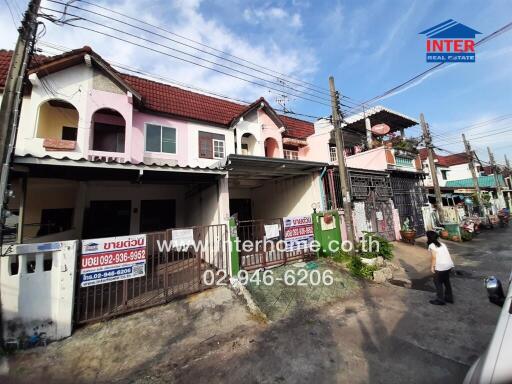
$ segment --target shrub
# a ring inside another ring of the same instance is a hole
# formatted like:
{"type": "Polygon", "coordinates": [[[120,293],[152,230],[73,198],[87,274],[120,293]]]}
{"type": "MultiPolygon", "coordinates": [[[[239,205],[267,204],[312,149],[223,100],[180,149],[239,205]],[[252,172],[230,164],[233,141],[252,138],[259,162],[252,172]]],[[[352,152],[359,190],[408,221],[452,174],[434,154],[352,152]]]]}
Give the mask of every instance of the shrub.
{"type": "Polygon", "coordinates": [[[357,251],[361,257],[368,258],[375,258],[380,256],[387,260],[391,260],[393,257],[393,249],[394,247],[392,243],[383,237],[371,232],[364,232],[362,240],[358,243],[357,247],[357,251]],[[378,248],[377,246],[376,242],[378,243],[378,248]]]}
{"type": "Polygon", "coordinates": [[[348,266],[350,271],[353,276],[361,278],[370,279],[373,277],[373,272],[378,269],[374,266],[364,264],[359,256],[355,256],[351,258],[348,266]]]}
{"type": "Polygon", "coordinates": [[[338,253],[331,256],[332,260],[338,263],[345,264],[349,262],[352,258],[352,257],[349,253],[342,250],[339,250],[338,253]]]}

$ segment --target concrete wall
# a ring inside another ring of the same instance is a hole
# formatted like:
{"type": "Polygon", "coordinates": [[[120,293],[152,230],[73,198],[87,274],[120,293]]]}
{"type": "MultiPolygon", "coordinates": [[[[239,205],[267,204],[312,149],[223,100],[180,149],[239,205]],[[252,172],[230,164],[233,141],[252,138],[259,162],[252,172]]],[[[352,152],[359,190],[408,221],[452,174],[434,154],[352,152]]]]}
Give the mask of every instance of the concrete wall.
{"type": "Polygon", "coordinates": [[[350,156],[346,157],[346,162],[348,167],[380,171],[386,171],[388,164],[386,157],[386,147],[379,147],[374,149],[363,152],[350,156]]]}
{"type": "Polygon", "coordinates": [[[0,285],[4,331],[4,339],[16,338],[22,335],[30,336],[35,333],[46,332],[48,339],[57,340],[71,335],[73,310],[74,287],[78,241],[69,241],[51,245],[54,251],[43,252],[49,244],[16,245],[8,255],[0,259],[0,285]],[[43,271],[44,259],[51,260],[51,270],[43,271]],[[27,262],[35,261],[35,271],[31,274],[27,268],[27,262]],[[17,258],[19,267],[18,272],[14,274],[11,265],[17,258]]]}
{"type": "Polygon", "coordinates": [[[330,132],[325,130],[308,137],[307,140],[308,146],[301,149],[299,154],[308,160],[329,163],[331,163],[330,158],[329,148],[330,132]]]}
{"type": "Polygon", "coordinates": [[[265,219],[278,218],[288,216],[310,215],[313,211],[311,207],[313,202],[319,206],[321,201],[319,185],[319,175],[315,174],[295,177],[279,181],[270,181],[260,187],[250,189],[231,187],[229,192],[230,198],[247,198],[252,200],[252,211],[253,219],[265,219]]]}

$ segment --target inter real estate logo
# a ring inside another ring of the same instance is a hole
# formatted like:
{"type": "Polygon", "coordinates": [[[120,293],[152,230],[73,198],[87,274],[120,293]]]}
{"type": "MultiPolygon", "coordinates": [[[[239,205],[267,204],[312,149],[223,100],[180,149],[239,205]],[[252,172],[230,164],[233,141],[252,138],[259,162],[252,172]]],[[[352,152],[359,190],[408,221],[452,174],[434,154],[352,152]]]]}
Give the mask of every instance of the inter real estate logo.
{"type": "Polygon", "coordinates": [[[482,33],[467,26],[457,22],[451,19],[425,30],[419,33],[426,35],[426,62],[475,62],[475,36],[482,33]]]}

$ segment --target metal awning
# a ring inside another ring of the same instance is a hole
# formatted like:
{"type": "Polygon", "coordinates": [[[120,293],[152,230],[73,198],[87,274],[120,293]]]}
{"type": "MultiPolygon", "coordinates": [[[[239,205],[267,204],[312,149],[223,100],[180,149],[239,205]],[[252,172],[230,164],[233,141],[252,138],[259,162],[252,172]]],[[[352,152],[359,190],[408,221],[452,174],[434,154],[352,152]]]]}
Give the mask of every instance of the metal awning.
{"type": "Polygon", "coordinates": [[[230,181],[234,180],[246,182],[253,184],[260,184],[266,181],[298,176],[304,176],[311,173],[319,171],[328,165],[327,163],[308,161],[277,158],[270,158],[257,156],[239,155],[229,155],[224,162],[224,169],[228,172],[228,176],[230,181]]]}
{"type": "Polygon", "coordinates": [[[411,127],[420,124],[417,120],[405,115],[382,106],[375,106],[377,107],[370,108],[363,113],[363,112],[350,116],[346,118],[343,127],[352,130],[359,131],[364,134],[366,132],[365,121],[365,117],[369,118],[372,126],[383,123],[388,125],[391,129],[391,132],[397,131],[411,127]]]}
{"type": "Polygon", "coordinates": [[[213,182],[227,173],[225,170],[221,169],[219,164],[215,167],[186,167],[167,165],[147,164],[141,163],[137,164],[97,161],[91,161],[84,159],[73,159],[67,158],[57,159],[49,156],[37,157],[28,155],[15,157],[14,162],[15,166],[15,172],[22,167],[26,169],[30,177],[43,178],[55,178],[84,181],[97,180],[130,181],[140,183],[168,183],[179,184],[213,182]]]}

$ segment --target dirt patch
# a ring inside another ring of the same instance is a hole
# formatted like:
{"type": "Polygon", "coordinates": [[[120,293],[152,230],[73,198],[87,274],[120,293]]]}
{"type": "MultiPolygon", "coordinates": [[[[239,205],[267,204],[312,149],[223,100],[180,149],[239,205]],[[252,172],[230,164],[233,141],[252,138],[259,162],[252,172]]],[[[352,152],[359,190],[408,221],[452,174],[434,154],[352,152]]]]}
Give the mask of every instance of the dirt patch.
{"type": "MultiPolygon", "coordinates": [[[[190,361],[223,347],[231,349],[248,342],[249,332],[241,332],[241,328],[258,329],[261,325],[253,319],[242,302],[227,288],[223,287],[206,291],[178,301],[105,322],[93,324],[78,330],[70,337],[62,341],[53,343],[46,347],[37,348],[17,353],[9,358],[9,381],[19,383],[75,383],[131,382],[137,377],[140,382],[151,382],[155,367],[162,366],[170,367],[185,365],[190,361]]],[[[8,380],[0,377],[0,383],[8,380]]]]}
{"type": "Polygon", "coordinates": [[[263,272],[260,272],[259,284],[254,278],[246,287],[259,307],[267,316],[271,320],[276,320],[284,318],[297,311],[318,308],[328,303],[345,298],[360,289],[360,282],[336,264],[324,259],[320,259],[314,262],[306,263],[297,263],[278,267],[270,270],[273,278],[273,284],[268,285],[264,283],[263,272]],[[332,274],[332,284],[325,284],[323,277],[327,270],[332,274]],[[291,280],[290,276],[294,276],[295,284],[290,284],[291,280]],[[316,284],[318,276],[320,276],[320,283],[316,284]],[[299,279],[305,277],[299,285],[299,279]],[[287,283],[286,278],[287,272],[289,276],[287,283]]]}

